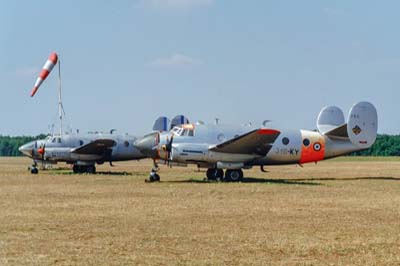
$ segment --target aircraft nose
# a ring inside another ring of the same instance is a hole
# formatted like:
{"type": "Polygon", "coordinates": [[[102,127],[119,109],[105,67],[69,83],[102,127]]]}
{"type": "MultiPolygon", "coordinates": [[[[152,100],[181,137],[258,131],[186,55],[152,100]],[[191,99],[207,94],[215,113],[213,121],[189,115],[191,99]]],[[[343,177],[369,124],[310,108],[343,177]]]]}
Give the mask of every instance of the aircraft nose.
{"type": "Polygon", "coordinates": [[[31,157],[33,156],[34,143],[32,142],[30,143],[25,144],[20,147],[19,146],[19,151],[26,156],[31,157]]]}
{"type": "Polygon", "coordinates": [[[159,134],[160,133],[156,132],[145,136],[135,141],[134,146],[144,154],[147,156],[152,157],[154,157],[156,154],[156,146],[158,145],[157,140],[159,134]]]}

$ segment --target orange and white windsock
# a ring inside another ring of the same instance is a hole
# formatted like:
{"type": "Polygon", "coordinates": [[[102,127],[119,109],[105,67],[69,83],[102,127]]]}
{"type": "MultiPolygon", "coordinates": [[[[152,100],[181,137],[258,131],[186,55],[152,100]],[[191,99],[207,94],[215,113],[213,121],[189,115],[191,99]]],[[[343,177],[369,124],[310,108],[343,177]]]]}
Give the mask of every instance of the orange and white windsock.
{"type": "Polygon", "coordinates": [[[52,53],[49,57],[39,75],[39,76],[36,81],[31,93],[31,97],[33,97],[36,93],[39,88],[43,82],[47,77],[57,63],[58,61],[58,56],[56,53],[52,53]]]}

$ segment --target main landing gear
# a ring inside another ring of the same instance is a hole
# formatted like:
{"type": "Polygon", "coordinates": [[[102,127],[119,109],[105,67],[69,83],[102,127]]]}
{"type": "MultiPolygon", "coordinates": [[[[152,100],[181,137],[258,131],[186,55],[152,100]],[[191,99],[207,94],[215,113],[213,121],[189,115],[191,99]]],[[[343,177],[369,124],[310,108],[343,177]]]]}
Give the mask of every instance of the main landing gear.
{"type": "Polygon", "coordinates": [[[95,165],[80,165],[74,164],[73,167],[73,172],[76,173],[87,173],[92,174],[96,173],[96,169],[95,165]]]}
{"type": "Polygon", "coordinates": [[[226,170],[224,177],[224,171],[221,169],[208,169],[206,174],[207,178],[207,180],[212,181],[217,181],[234,182],[238,182],[242,181],[243,177],[243,171],[240,169],[238,169],[226,170]]]}
{"type": "Polygon", "coordinates": [[[159,171],[159,167],[156,161],[154,159],[153,161],[153,167],[148,178],[148,179],[145,180],[145,182],[159,182],[160,180],[160,176],[156,173],[159,171]]]}

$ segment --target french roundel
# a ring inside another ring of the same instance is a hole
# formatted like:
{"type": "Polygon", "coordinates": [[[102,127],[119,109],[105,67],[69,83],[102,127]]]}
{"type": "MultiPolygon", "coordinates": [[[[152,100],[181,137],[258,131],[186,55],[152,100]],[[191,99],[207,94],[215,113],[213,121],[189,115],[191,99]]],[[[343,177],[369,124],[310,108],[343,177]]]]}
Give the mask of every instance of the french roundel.
{"type": "Polygon", "coordinates": [[[319,151],[321,150],[321,144],[317,142],[317,144],[316,142],[313,146],[314,150],[318,152],[319,151]]]}

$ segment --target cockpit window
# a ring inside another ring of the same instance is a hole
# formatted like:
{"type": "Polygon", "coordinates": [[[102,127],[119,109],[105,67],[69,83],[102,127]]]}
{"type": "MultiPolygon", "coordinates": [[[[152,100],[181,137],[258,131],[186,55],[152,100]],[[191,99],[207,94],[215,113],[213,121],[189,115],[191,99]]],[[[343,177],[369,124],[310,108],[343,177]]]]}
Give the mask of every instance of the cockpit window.
{"type": "Polygon", "coordinates": [[[180,126],[177,126],[172,129],[172,131],[175,135],[180,136],[189,136],[193,137],[194,135],[194,128],[192,127],[188,127],[184,125],[184,127],[180,126]]]}

